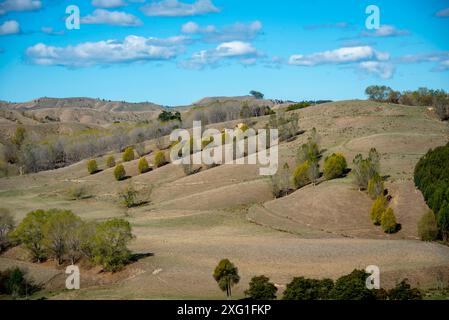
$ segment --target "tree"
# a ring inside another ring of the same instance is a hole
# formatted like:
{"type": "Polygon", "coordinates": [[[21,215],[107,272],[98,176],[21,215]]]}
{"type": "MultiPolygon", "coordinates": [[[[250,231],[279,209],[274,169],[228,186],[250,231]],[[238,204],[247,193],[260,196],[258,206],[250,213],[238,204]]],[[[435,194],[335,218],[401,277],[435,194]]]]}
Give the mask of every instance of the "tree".
{"type": "Polygon", "coordinates": [[[338,178],[342,176],[345,172],[347,168],[347,163],[345,157],[340,153],[333,153],[333,154],[327,157],[326,158],[324,164],[324,177],[328,180],[338,178]]]}
{"type": "Polygon", "coordinates": [[[214,271],[213,276],[217,283],[219,287],[222,291],[226,291],[226,294],[228,299],[232,298],[232,287],[240,281],[240,277],[238,274],[238,268],[234,266],[234,264],[227,259],[222,259],[217,266],[214,271]]]}
{"type": "Polygon", "coordinates": [[[368,96],[369,100],[383,102],[387,101],[391,94],[392,90],[390,87],[384,86],[373,85],[366,88],[365,93],[368,96]]]}
{"type": "Polygon", "coordinates": [[[268,277],[263,275],[259,276],[256,276],[251,279],[248,290],[245,291],[245,295],[255,300],[272,300],[276,299],[276,293],[278,289],[272,282],[270,282],[268,277]]]}
{"type": "Polygon", "coordinates": [[[124,166],[121,164],[119,164],[115,167],[114,172],[114,176],[117,181],[119,181],[124,180],[126,176],[126,172],[124,166]]]}
{"type": "Polygon", "coordinates": [[[290,178],[291,174],[289,165],[287,163],[283,163],[285,164],[276,172],[276,174],[270,176],[271,187],[272,189],[272,193],[275,198],[279,198],[282,197],[286,195],[292,191],[292,187],[290,182],[290,178]]]}
{"type": "Polygon", "coordinates": [[[0,295],[3,294],[10,295],[14,299],[28,295],[33,293],[40,288],[31,281],[26,278],[26,271],[17,267],[16,267],[0,271],[0,295]]]}
{"type": "Polygon", "coordinates": [[[306,185],[311,182],[309,175],[311,165],[309,161],[305,161],[305,162],[301,164],[296,167],[293,173],[293,178],[292,178],[294,186],[297,188],[300,188],[306,185]]]}
{"type": "Polygon", "coordinates": [[[127,147],[124,152],[122,156],[122,160],[125,162],[128,162],[134,160],[134,149],[131,147],[127,147]]]}
{"type": "Polygon", "coordinates": [[[48,211],[47,210],[48,218],[43,228],[44,236],[44,244],[49,253],[53,256],[59,265],[63,264],[64,257],[68,250],[68,244],[67,242],[71,233],[75,231],[82,223],[81,219],[72,212],[68,210],[52,209],[48,211]]]}
{"type": "Polygon", "coordinates": [[[343,276],[336,280],[335,285],[330,295],[332,299],[341,300],[375,300],[375,293],[371,290],[367,289],[366,284],[366,279],[370,275],[363,270],[354,269],[350,274],[343,276]]]}
{"type": "Polygon", "coordinates": [[[393,288],[389,290],[388,295],[390,300],[422,300],[422,294],[419,289],[415,288],[411,288],[411,285],[409,284],[407,279],[404,279],[393,288]]]}
{"type": "Polygon", "coordinates": [[[9,210],[5,208],[0,208],[0,253],[9,246],[10,243],[9,234],[14,228],[15,224],[13,216],[11,215],[9,210]]]}
{"type": "Polygon", "coordinates": [[[25,140],[26,132],[25,128],[18,126],[20,127],[17,127],[14,134],[11,138],[11,142],[20,148],[24,141],[25,140]]]}
{"type": "Polygon", "coordinates": [[[375,149],[371,149],[368,158],[364,159],[361,154],[356,155],[353,161],[353,169],[352,171],[354,179],[355,184],[358,186],[359,190],[363,190],[367,188],[369,180],[377,173],[379,173],[380,165],[380,156],[375,149]]]}
{"type": "Polygon", "coordinates": [[[382,195],[378,197],[377,197],[372,206],[370,212],[370,218],[374,225],[380,225],[381,223],[382,216],[386,209],[388,204],[386,198],[382,195]]]}
{"type": "Polygon", "coordinates": [[[111,168],[115,166],[116,164],[115,159],[113,155],[109,155],[106,160],[106,164],[108,168],[111,168]]]}
{"type": "Polygon", "coordinates": [[[449,204],[445,203],[442,207],[438,213],[437,220],[440,229],[442,233],[443,239],[445,241],[449,241],[449,204]]]}
{"type": "Polygon", "coordinates": [[[333,280],[329,279],[318,280],[316,279],[310,279],[302,277],[295,277],[287,286],[285,290],[283,296],[283,300],[324,300],[330,298],[330,294],[334,286],[333,280]]]}
{"type": "Polygon", "coordinates": [[[163,110],[158,116],[158,120],[165,122],[173,120],[176,120],[181,121],[181,115],[179,111],[172,112],[163,110]]]}
{"type": "Polygon", "coordinates": [[[136,206],[137,191],[134,188],[132,184],[129,184],[119,195],[122,200],[123,205],[128,208],[132,208],[132,207],[136,206]]]}
{"type": "Polygon", "coordinates": [[[420,219],[418,222],[418,234],[422,241],[432,241],[437,239],[438,233],[438,227],[435,215],[432,210],[428,210],[420,219]]]}
{"type": "Polygon", "coordinates": [[[367,189],[368,193],[372,199],[375,199],[380,196],[384,194],[384,185],[383,180],[377,172],[376,172],[368,182],[368,186],[367,189]]]}
{"type": "Polygon", "coordinates": [[[14,231],[12,235],[16,239],[26,247],[29,251],[31,253],[32,259],[38,262],[46,258],[46,253],[44,245],[44,227],[47,222],[49,218],[48,212],[42,210],[30,211],[14,231]]]}
{"type": "Polygon", "coordinates": [[[138,170],[140,174],[145,173],[149,171],[150,170],[149,165],[145,157],[141,157],[139,160],[138,165],[138,170]]]}
{"type": "Polygon", "coordinates": [[[98,172],[98,168],[96,160],[92,159],[87,162],[87,167],[89,174],[94,174],[98,172]]]}
{"type": "Polygon", "coordinates": [[[397,232],[397,225],[396,218],[394,212],[392,208],[388,208],[382,215],[381,220],[381,227],[384,232],[389,234],[397,232]]]}
{"type": "Polygon", "coordinates": [[[105,271],[115,272],[121,270],[129,260],[131,256],[131,254],[127,246],[130,241],[134,238],[131,227],[128,221],[116,218],[98,224],[96,230],[93,240],[93,249],[94,261],[102,265],[105,271]]]}
{"type": "Polygon", "coordinates": [[[163,151],[157,151],[154,157],[154,163],[157,168],[161,167],[167,163],[166,158],[165,160],[165,155],[163,151]]]}
{"type": "Polygon", "coordinates": [[[262,99],[264,98],[264,94],[263,94],[260,92],[253,90],[250,91],[250,95],[251,95],[257,99],[262,99]]]}

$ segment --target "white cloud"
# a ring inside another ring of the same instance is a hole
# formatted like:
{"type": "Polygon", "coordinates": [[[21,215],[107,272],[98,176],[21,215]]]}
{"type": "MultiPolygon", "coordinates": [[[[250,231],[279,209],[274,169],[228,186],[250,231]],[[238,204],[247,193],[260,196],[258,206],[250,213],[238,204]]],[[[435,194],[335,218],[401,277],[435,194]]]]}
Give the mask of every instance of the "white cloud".
{"type": "Polygon", "coordinates": [[[336,23],[318,24],[305,25],[304,28],[304,29],[308,30],[327,29],[344,29],[349,28],[350,25],[346,22],[338,22],[336,23]]]}
{"type": "Polygon", "coordinates": [[[433,52],[421,54],[411,54],[402,56],[395,59],[398,63],[435,63],[435,65],[432,69],[432,71],[444,71],[449,70],[449,51],[441,51],[437,52],[433,52]]]}
{"type": "Polygon", "coordinates": [[[64,30],[59,31],[55,31],[52,27],[42,27],[41,30],[44,33],[50,35],[62,35],[64,34],[64,30]]]}
{"type": "Polygon", "coordinates": [[[81,23],[86,24],[103,24],[123,26],[138,26],[142,25],[142,21],[137,17],[131,14],[125,12],[117,11],[110,11],[102,9],[96,9],[92,14],[81,18],[81,23]]]}
{"type": "Polygon", "coordinates": [[[365,72],[372,74],[379,77],[383,79],[390,79],[393,75],[395,71],[395,68],[393,64],[387,62],[373,61],[364,61],[359,64],[359,68],[365,72]]]}
{"type": "Polygon", "coordinates": [[[449,8],[444,8],[446,9],[442,9],[435,13],[436,16],[439,17],[449,17],[449,8]]]}
{"type": "Polygon", "coordinates": [[[41,9],[43,3],[39,0],[6,0],[2,2],[0,2],[0,15],[6,14],[7,13],[11,11],[32,11],[41,9]]]}
{"type": "Polygon", "coordinates": [[[182,65],[185,67],[190,68],[200,69],[206,66],[210,66],[217,65],[221,61],[227,59],[232,59],[236,60],[245,65],[254,64],[260,55],[257,50],[249,43],[238,41],[233,41],[229,42],[222,43],[215,48],[210,50],[203,50],[192,55],[192,56],[188,61],[184,61],[182,65]]]}
{"type": "Polygon", "coordinates": [[[156,38],[148,38],[131,35],[126,37],[123,41],[109,40],[94,42],[89,42],[81,43],[75,46],[60,47],[50,46],[40,43],[26,49],[26,56],[31,63],[42,65],[56,65],[70,67],[83,67],[97,65],[104,65],[120,63],[166,60],[174,58],[184,50],[183,44],[187,41],[186,37],[181,36],[162,39],[156,38]]]}
{"type": "Polygon", "coordinates": [[[373,31],[366,31],[362,32],[362,36],[371,37],[391,37],[407,35],[410,33],[406,30],[401,30],[397,29],[393,26],[389,25],[383,25],[379,27],[381,28],[376,29],[373,31]]]}
{"type": "Polygon", "coordinates": [[[207,42],[218,42],[241,41],[246,41],[254,39],[257,35],[261,33],[262,27],[262,23],[259,21],[255,21],[246,24],[238,22],[228,26],[226,26],[219,30],[213,25],[209,25],[205,27],[201,27],[197,24],[193,22],[188,22],[182,26],[182,32],[187,33],[195,34],[199,34],[203,36],[202,39],[207,42]]]}
{"type": "Polygon", "coordinates": [[[123,6],[127,4],[122,0],[92,0],[92,5],[96,7],[107,8],[113,8],[123,6]]]}
{"type": "Polygon", "coordinates": [[[8,20],[10,21],[6,21],[2,24],[0,24],[0,35],[7,35],[16,34],[20,33],[20,26],[18,22],[14,20],[8,20]]]}
{"type": "Polygon", "coordinates": [[[312,66],[324,64],[332,64],[351,63],[372,60],[388,60],[390,54],[376,51],[371,46],[358,46],[354,47],[345,47],[329,51],[319,52],[308,55],[296,54],[289,57],[289,64],[303,66],[312,66]]]}
{"type": "Polygon", "coordinates": [[[150,3],[143,6],[141,10],[145,15],[150,16],[164,16],[168,17],[179,16],[192,16],[201,15],[209,13],[215,13],[220,11],[217,7],[216,8],[210,0],[197,0],[192,3],[184,3],[177,0],[162,0],[162,1],[150,3]]]}

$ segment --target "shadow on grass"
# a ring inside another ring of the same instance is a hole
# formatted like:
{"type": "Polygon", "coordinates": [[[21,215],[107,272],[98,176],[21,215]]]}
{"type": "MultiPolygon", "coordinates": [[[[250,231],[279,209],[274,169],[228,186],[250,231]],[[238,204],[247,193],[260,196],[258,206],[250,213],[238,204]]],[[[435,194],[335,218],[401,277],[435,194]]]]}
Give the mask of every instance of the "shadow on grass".
{"type": "Polygon", "coordinates": [[[133,253],[130,258],[129,261],[132,262],[136,262],[144,258],[150,257],[154,256],[154,253],[149,252],[147,253],[133,253]]]}

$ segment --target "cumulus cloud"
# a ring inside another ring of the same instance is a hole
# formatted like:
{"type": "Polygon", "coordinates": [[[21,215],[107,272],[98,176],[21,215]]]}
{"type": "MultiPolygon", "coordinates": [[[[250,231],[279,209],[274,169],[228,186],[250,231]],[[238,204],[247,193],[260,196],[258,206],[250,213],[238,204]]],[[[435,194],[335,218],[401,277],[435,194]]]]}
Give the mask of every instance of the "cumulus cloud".
{"type": "Polygon", "coordinates": [[[259,21],[254,21],[250,23],[240,23],[238,22],[228,26],[226,26],[219,30],[213,25],[202,27],[197,24],[193,22],[188,22],[182,26],[182,33],[198,34],[202,36],[202,40],[208,42],[218,42],[241,41],[246,41],[251,40],[261,33],[262,29],[262,23],[259,21]]]}
{"type": "Polygon", "coordinates": [[[247,65],[254,64],[260,55],[256,48],[253,47],[250,43],[238,41],[223,42],[215,48],[210,50],[203,50],[192,55],[190,59],[182,63],[183,66],[189,68],[200,69],[207,66],[215,66],[224,60],[236,60],[241,63],[247,65]]]}
{"type": "Polygon", "coordinates": [[[10,21],[6,21],[2,24],[0,24],[0,35],[7,35],[16,34],[20,33],[20,26],[18,22],[14,20],[8,20],[10,21]]]}
{"type": "Polygon", "coordinates": [[[86,24],[104,24],[122,26],[138,26],[142,25],[142,21],[137,17],[131,14],[125,12],[117,11],[110,11],[103,9],[96,9],[92,14],[81,18],[81,23],[86,24]]]}
{"type": "Polygon", "coordinates": [[[39,0],[6,0],[2,2],[0,2],[0,15],[2,15],[12,11],[32,11],[41,9],[43,3],[39,0]]]}
{"type": "Polygon", "coordinates": [[[378,28],[379,29],[375,29],[372,31],[363,31],[360,35],[367,37],[392,37],[408,35],[410,31],[404,30],[400,30],[393,26],[389,25],[383,25],[378,28]]]}
{"type": "Polygon", "coordinates": [[[388,62],[374,61],[364,61],[359,64],[359,68],[363,71],[369,74],[372,74],[379,77],[383,79],[390,79],[393,75],[395,71],[395,69],[394,65],[388,62]]]}
{"type": "Polygon", "coordinates": [[[297,54],[290,56],[288,64],[302,66],[312,66],[324,64],[334,64],[351,63],[372,60],[389,60],[389,53],[378,52],[369,46],[356,46],[354,47],[345,47],[333,50],[315,53],[308,55],[297,54]]]}
{"type": "Polygon", "coordinates": [[[442,9],[435,13],[436,16],[439,17],[449,17],[449,8],[445,8],[443,9],[442,9]]]}
{"type": "Polygon", "coordinates": [[[121,63],[168,60],[174,58],[183,51],[187,38],[182,36],[161,39],[157,38],[148,38],[132,35],[126,37],[123,41],[109,40],[94,42],[89,42],[81,43],[75,46],[57,47],[39,43],[26,49],[26,57],[31,63],[41,65],[56,65],[70,67],[83,67],[97,65],[107,65],[121,63]]]}
{"type": "Polygon", "coordinates": [[[161,16],[170,17],[179,16],[190,16],[203,15],[209,13],[216,13],[220,11],[217,7],[216,8],[210,0],[198,0],[192,3],[184,3],[177,0],[164,0],[147,4],[140,8],[143,13],[148,16],[161,16]]]}
{"type": "Polygon", "coordinates": [[[127,4],[122,0],[92,0],[92,5],[96,7],[107,8],[113,8],[123,6],[127,4]]]}

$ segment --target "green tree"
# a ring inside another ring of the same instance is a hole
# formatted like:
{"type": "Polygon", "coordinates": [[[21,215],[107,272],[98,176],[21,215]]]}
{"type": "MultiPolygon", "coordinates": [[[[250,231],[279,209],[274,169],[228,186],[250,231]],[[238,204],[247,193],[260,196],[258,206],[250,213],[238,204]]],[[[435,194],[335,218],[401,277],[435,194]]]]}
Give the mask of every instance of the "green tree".
{"type": "Polygon", "coordinates": [[[10,245],[10,239],[9,235],[10,233],[14,228],[15,224],[14,219],[9,210],[5,208],[0,208],[0,253],[10,245]]]}
{"type": "Polygon", "coordinates": [[[296,188],[300,188],[306,185],[311,182],[309,175],[311,165],[309,161],[305,161],[305,162],[301,164],[296,167],[293,173],[293,178],[292,176],[293,183],[296,188]]]}
{"type": "Polygon", "coordinates": [[[390,300],[422,300],[422,294],[419,289],[415,288],[412,288],[407,279],[404,279],[393,288],[389,290],[388,295],[390,300]]]}
{"type": "Polygon", "coordinates": [[[385,191],[383,180],[381,176],[376,172],[368,182],[367,191],[371,198],[374,199],[384,194],[384,189],[385,191]]]}
{"type": "Polygon", "coordinates": [[[432,241],[437,239],[438,235],[438,227],[435,215],[432,210],[430,210],[422,216],[418,222],[418,234],[422,241],[432,241]]]}
{"type": "Polygon", "coordinates": [[[438,213],[437,220],[440,229],[442,233],[443,239],[445,241],[449,241],[449,203],[445,203],[442,207],[438,213]]]}
{"type": "Polygon", "coordinates": [[[125,179],[126,175],[126,172],[124,166],[121,164],[119,164],[115,167],[114,172],[114,176],[117,181],[121,181],[121,180],[125,179]]]}
{"type": "Polygon", "coordinates": [[[271,282],[270,282],[268,277],[262,275],[260,276],[256,276],[251,279],[248,290],[245,291],[245,295],[255,300],[272,300],[276,299],[276,295],[277,289],[275,285],[271,282]]]}
{"type": "Polygon", "coordinates": [[[162,151],[157,151],[154,157],[154,164],[157,168],[161,167],[167,163],[164,152],[162,151]]]}
{"type": "Polygon", "coordinates": [[[380,155],[375,149],[371,149],[368,158],[364,159],[361,154],[356,155],[353,161],[353,167],[352,171],[354,179],[355,184],[358,186],[359,190],[367,189],[369,180],[373,177],[376,173],[379,174],[380,164],[380,155]]]}
{"type": "Polygon", "coordinates": [[[116,164],[115,159],[113,155],[109,155],[106,160],[106,163],[107,167],[111,168],[115,166],[116,164]]]}
{"type": "Polygon", "coordinates": [[[365,93],[368,96],[369,100],[383,102],[387,101],[391,94],[392,90],[390,87],[384,86],[373,85],[366,88],[365,93]]]}
{"type": "Polygon", "coordinates": [[[291,174],[289,165],[287,163],[283,163],[285,164],[276,172],[276,174],[270,176],[271,185],[272,191],[272,193],[275,198],[279,198],[284,196],[291,192],[292,191],[292,187],[290,182],[290,178],[291,174]]]}
{"type": "Polygon", "coordinates": [[[94,174],[98,172],[98,168],[96,160],[92,159],[87,162],[87,167],[89,174],[94,174]]]}
{"type": "Polygon", "coordinates": [[[367,289],[366,284],[366,279],[370,275],[363,270],[359,270],[355,269],[349,274],[343,276],[336,280],[335,285],[331,293],[331,298],[338,300],[375,300],[375,291],[367,289]]]}
{"type": "Polygon", "coordinates": [[[382,230],[386,233],[393,233],[397,232],[397,225],[396,218],[394,212],[392,208],[388,208],[382,215],[381,220],[381,226],[382,230]]]}
{"type": "Polygon", "coordinates": [[[342,176],[345,172],[347,168],[347,163],[345,157],[340,153],[333,153],[333,154],[327,157],[326,158],[324,164],[324,177],[328,180],[338,178],[342,176]]]}
{"type": "Polygon", "coordinates": [[[330,298],[331,291],[333,290],[334,284],[331,279],[325,279],[321,280],[304,278],[305,277],[295,277],[287,286],[284,292],[283,296],[283,300],[325,300],[330,298]]]}
{"type": "Polygon", "coordinates": [[[17,267],[7,269],[4,271],[0,271],[0,295],[3,294],[10,295],[14,299],[16,299],[33,293],[40,288],[32,282],[26,278],[26,271],[17,267]]]}
{"type": "Polygon", "coordinates": [[[140,174],[145,173],[149,171],[149,165],[145,157],[141,157],[139,160],[138,165],[138,170],[140,174]]]}
{"type": "Polygon", "coordinates": [[[122,158],[122,159],[124,162],[128,162],[134,160],[135,157],[134,150],[132,147],[127,147],[123,153],[122,158]]]}
{"type": "Polygon", "coordinates": [[[386,209],[388,204],[386,198],[383,196],[378,196],[372,205],[370,212],[370,218],[374,225],[380,225],[381,223],[382,216],[386,209]]]}
{"type": "Polygon", "coordinates": [[[253,90],[251,90],[250,93],[250,95],[254,96],[257,99],[262,99],[264,98],[264,94],[263,94],[260,92],[253,90]]]}
{"type": "Polygon", "coordinates": [[[95,235],[93,238],[93,251],[94,261],[102,265],[105,271],[115,272],[121,270],[129,260],[131,256],[131,253],[127,247],[130,241],[134,238],[131,227],[128,221],[116,218],[98,224],[96,230],[95,235]]]}
{"type": "Polygon", "coordinates": [[[46,258],[46,253],[44,245],[44,227],[48,220],[49,216],[48,212],[42,210],[30,211],[14,231],[12,236],[25,246],[29,251],[31,253],[32,259],[38,262],[46,258]]]}
{"type": "Polygon", "coordinates": [[[238,268],[234,266],[234,264],[227,259],[222,259],[217,266],[214,271],[213,276],[217,283],[219,287],[222,291],[226,291],[226,294],[228,299],[232,298],[232,287],[240,281],[240,277],[238,274],[238,268]]]}

